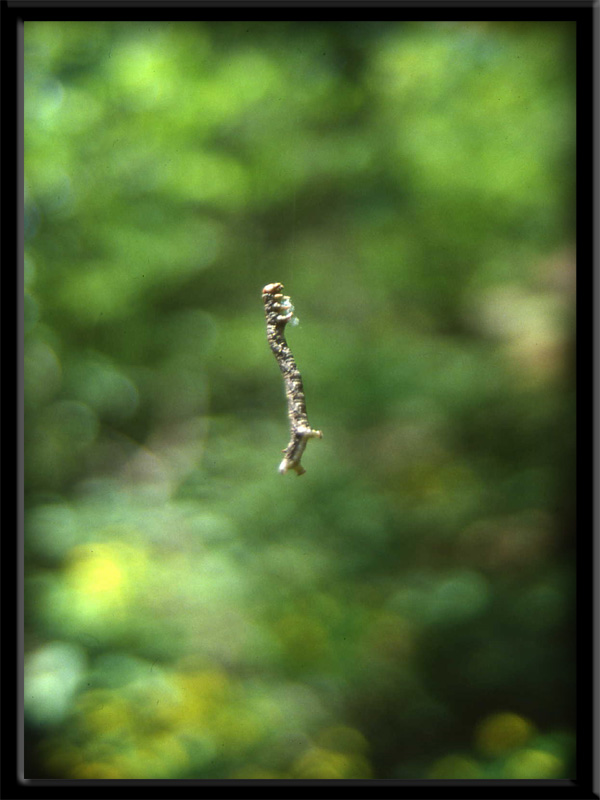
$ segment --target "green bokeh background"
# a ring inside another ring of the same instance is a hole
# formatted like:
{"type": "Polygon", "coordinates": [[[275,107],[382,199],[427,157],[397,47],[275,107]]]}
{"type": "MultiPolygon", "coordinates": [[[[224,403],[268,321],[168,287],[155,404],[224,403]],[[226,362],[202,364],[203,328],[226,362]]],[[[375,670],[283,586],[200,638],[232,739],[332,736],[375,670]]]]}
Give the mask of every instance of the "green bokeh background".
{"type": "Polygon", "coordinates": [[[574,778],[574,387],[574,27],[571,23],[289,22],[42,22],[25,24],[25,674],[26,778],[574,778]],[[325,436],[308,444],[304,477],[276,473],[288,432],[281,376],[265,340],[261,287],[282,281],[301,321],[287,336],[304,378],[310,422],[325,436]]]}

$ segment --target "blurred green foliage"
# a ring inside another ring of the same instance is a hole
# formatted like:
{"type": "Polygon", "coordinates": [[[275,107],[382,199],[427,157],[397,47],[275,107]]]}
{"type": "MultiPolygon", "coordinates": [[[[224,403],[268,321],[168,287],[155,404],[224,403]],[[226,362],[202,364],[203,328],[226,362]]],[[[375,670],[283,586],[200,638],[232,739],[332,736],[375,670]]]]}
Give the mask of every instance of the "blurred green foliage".
{"type": "Polygon", "coordinates": [[[26,674],[27,778],[574,778],[573,564],[574,28],[566,23],[41,22],[25,24],[25,136],[26,674]],[[288,336],[304,378],[311,423],[325,433],[304,456],[305,477],[279,476],[277,466],[288,435],[281,378],[265,340],[261,287],[282,280],[302,322],[288,336]]]}

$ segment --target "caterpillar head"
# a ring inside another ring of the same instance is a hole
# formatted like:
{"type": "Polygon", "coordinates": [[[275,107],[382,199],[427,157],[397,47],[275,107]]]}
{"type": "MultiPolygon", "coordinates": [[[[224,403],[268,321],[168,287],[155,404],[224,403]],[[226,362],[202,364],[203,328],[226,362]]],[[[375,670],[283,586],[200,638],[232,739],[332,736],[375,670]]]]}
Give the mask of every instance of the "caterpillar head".
{"type": "Polygon", "coordinates": [[[283,284],[279,283],[280,282],[277,282],[266,285],[262,290],[262,295],[271,294],[275,294],[280,293],[283,288],[283,284]]]}

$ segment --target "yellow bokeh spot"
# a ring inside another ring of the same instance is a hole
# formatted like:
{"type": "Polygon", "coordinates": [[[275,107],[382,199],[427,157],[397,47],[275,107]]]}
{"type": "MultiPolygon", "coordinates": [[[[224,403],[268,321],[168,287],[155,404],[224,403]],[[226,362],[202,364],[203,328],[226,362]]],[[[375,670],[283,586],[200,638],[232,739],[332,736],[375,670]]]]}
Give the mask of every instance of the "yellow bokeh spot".
{"type": "Polygon", "coordinates": [[[363,757],[356,755],[349,755],[317,747],[312,747],[296,760],[292,769],[294,778],[301,779],[369,779],[372,774],[369,764],[363,757]]]}
{"type": "Polygon", "coordinates": [[[125,581],[124,573],[120,565],[110,558],[100,556],[90,558],[80,563],[76,569],[76,575],[89,595],[100,595],[108,593],[112,595],[120,594],[125,581]]]}
{"type": "Polygon", "coordinates": [[[134,589],[145,572],[146,562],[146,555],[136,548],[117,542],[92,542],[74,548],[70,554],[70,562],[67,568],[66,579],[70,590],[75,594],[74,607],[81,617],[124,611],[134,589]]]}
{"type": "Polygon", "coordinates": [[[484,777],[481,769],[477,762],[470,758],[458,755],[450,755],[436,761],[431,768],[429,772],[429,777],[436,780],[453,779],[475,779],[484,777]]]}
{"type": "Polygon", "coordinates": [[[225,673],[217,670],[200,670],[195,672],[181,673],[175,676],[173,683],[179,694],[180,699],[173,711],[174,721],[180,726],[195,728],[199,725],[206,725],[211,723],[217,710],[228,701],[230,690],[229,681],[225,673]]]}
{"type": "Polygon", "coordinates": [[[250,779],[254,780],[267,779],[279,779],[287,777],[285,774],[271,771],[255,765],[248,765],[235,770],[229,777],[232,779],[250,779]]]}
{"type": "Polygon", "coordinates": [[[189,758],[187,752],[176,735],[168,733],[145,741],[143,746],[136,750],[136,761],[139,765],[139,776],[161,778],[175,776],[189,766],[189,758]]]}
{"type": "Polygon", "coordinates": [[[257,742],[265,732],[258,718],[241,707],[225,706],[216,714],[214,722],[214,731],[216,736],[229,747],[236,749],[242,749],[257,742]]]}
{"type": "Polygon", "coordinates": [[[95,780],[112,779],[120,779],[129,777],[116,767],[110,764],[99,762],[89,762],[91,763],[79,764],[70,770],[69,778],[74,779],[91,779],[95,780]]]}
{"type": "Polygon", "coordinates": [[[80,699],[77,705],[77,709],[85,721],[86,728],[93,734],[100,735],[122,733],[128,730],[134,722],[134,710],[127,701],[106,690],[93,690],[84,694],[80,699]]]}
{"type": "Polygon", "coordinates": [[[490,756],[497,756],[525,744],[535,732],[533,724],[525,718],[516,714],[507,712],[488,716],[478,727],[476,733],[476,743],[480,751],[490,756]]]}
{"type": "Polygon", "coordinates": [[[556,756],[546,751],[533,749],[525,749],[514,754],[507,760],[504,771],[504,777],[510,779],[554,779],[567,777],[562,774],[564,767],[563,761],[556,756]]]}

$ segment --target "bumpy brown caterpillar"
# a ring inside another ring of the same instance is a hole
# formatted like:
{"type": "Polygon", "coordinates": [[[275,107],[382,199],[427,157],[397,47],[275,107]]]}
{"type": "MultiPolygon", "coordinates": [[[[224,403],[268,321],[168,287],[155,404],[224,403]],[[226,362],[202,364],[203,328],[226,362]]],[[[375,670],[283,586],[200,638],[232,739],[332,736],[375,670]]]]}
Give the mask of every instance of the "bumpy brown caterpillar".
{"type": "Polygon", "coordinates": [[[300,463],[309,438],[322,438],[322,432],[312,429],[308,421],[302,378],[284,335],[284,330],[287,323],[294,320],[294,308],[289,297],[282,294],[283,284],[273,283],[265,286],[262,291],[265,308],[267,327],[267,339],[278,363],[284,379],[291,430],[290,442],[283,451],[284,457],[279,467],[279,473],[284,474],[292,468],[299,475],[304,474],[305,470],[300,463]]]}

